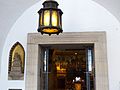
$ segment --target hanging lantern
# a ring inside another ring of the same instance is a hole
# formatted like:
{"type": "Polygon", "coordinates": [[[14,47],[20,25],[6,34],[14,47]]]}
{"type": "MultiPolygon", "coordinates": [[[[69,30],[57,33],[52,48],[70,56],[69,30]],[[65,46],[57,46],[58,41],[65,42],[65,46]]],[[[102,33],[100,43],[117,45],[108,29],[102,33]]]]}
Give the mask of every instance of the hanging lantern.
{"type": "Polygon", "coordinates": [[[43,3],[43,8],[42,8],[38,11],[39,15],[39,23],[38,32],[41,32],[41,34],[45,34],[43,33],[51,35],[52,34],[57,34],[58,36],[58,34],[63,32],[62,27],[62,17],[61,19],[63,12],[59,9],[58,8],[58,3],[56,1],[50,0],[48,0],[43,3]]]}

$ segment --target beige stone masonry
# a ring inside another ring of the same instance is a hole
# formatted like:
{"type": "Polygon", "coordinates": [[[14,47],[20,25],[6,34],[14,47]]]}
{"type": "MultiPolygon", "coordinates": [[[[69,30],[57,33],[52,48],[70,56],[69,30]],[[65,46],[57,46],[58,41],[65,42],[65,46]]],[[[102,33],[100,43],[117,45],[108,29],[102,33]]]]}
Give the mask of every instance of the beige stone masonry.
{"type": "Polygon", "coordinates": [[[39,33],[30,33],[28,34],[27,47],[27,53],[26,70],[26,79],[25,90],[43,90],[41,89],[40,88],[40,63],[41,59],[40,58],[41,52],[40,48],[41,49],[39,45],[42,44],[92,44],[90,43],[94,44],[94,48],[95,56],[94,58],[95,62],[95,75],[96,85],[95,90],[109,90],[108,79],[108,68],[107,55],[106,38],[106,33],[104,32],[65,32],[58,35],[50,35],[52,36],[46,35],[42,35],[39,33]]]}

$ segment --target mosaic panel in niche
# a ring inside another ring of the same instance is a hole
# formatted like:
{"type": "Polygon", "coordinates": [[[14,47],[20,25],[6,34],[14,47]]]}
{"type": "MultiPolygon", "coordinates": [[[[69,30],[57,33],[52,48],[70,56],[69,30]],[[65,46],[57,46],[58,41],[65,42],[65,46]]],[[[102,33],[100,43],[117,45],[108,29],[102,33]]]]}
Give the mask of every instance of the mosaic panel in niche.
{"type": "Polygon", "coordinates": [[[24,78],[24,68],[25,56],[25,52],[23,46],[18,42],[16,42],[12,47],[9,54],[9,62],[8,75],[8,79],[11,80],[23,80],[24,78]]]}

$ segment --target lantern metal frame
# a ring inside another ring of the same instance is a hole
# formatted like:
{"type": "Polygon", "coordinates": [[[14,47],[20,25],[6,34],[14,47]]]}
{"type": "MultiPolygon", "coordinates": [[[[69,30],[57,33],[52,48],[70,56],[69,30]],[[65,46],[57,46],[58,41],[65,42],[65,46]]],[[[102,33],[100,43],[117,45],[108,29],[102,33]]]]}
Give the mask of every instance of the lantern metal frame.
{"type": "Polygon", "coordinates": [[[45,34],[43,33],[51,35],[52,34],[57,34],[58,36],[58,34],[63,32],[62,27],[62,17],[63,11],[62,13],[61,9],[58,9],[58,5],[59,5],[56,1],[50,0],[46,0],[48,1],[43,2],[43,8],[42,8],[38,11],[39,15],[39,23],[38,32],[41,32],[41,34],[45,34]],[[45,11],[47,11],[48,10],[50,14],[49,19],[50,17],[49,24],[50,25],[46,26],[44,24],[44,15],[45,11]],[[57,14],[57,25],[55,26],[52,25],[52,13],[54,10],[57,14]],[[51,30],[53,30],[53,32],[49,31],[51,32],[46,32],[43,30],[48,29],[48,31],[51,30]]]}

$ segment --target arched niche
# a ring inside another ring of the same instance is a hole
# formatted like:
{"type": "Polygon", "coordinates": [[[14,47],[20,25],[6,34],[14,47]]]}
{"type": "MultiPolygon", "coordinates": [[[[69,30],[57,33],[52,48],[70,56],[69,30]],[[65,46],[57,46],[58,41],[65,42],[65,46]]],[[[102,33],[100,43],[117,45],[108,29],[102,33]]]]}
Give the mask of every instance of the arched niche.
{"type": "Polygon", "coordinates": [[[25,52],[23,46],[18,42],[16,42],[12,47],[9,54],[9,64],[8,73],[9,77],[8,75],[9,78],[7,79],[12,80],[19,80],[23,79],[24,75],[24,68],[25,56],[25,52]]]}

